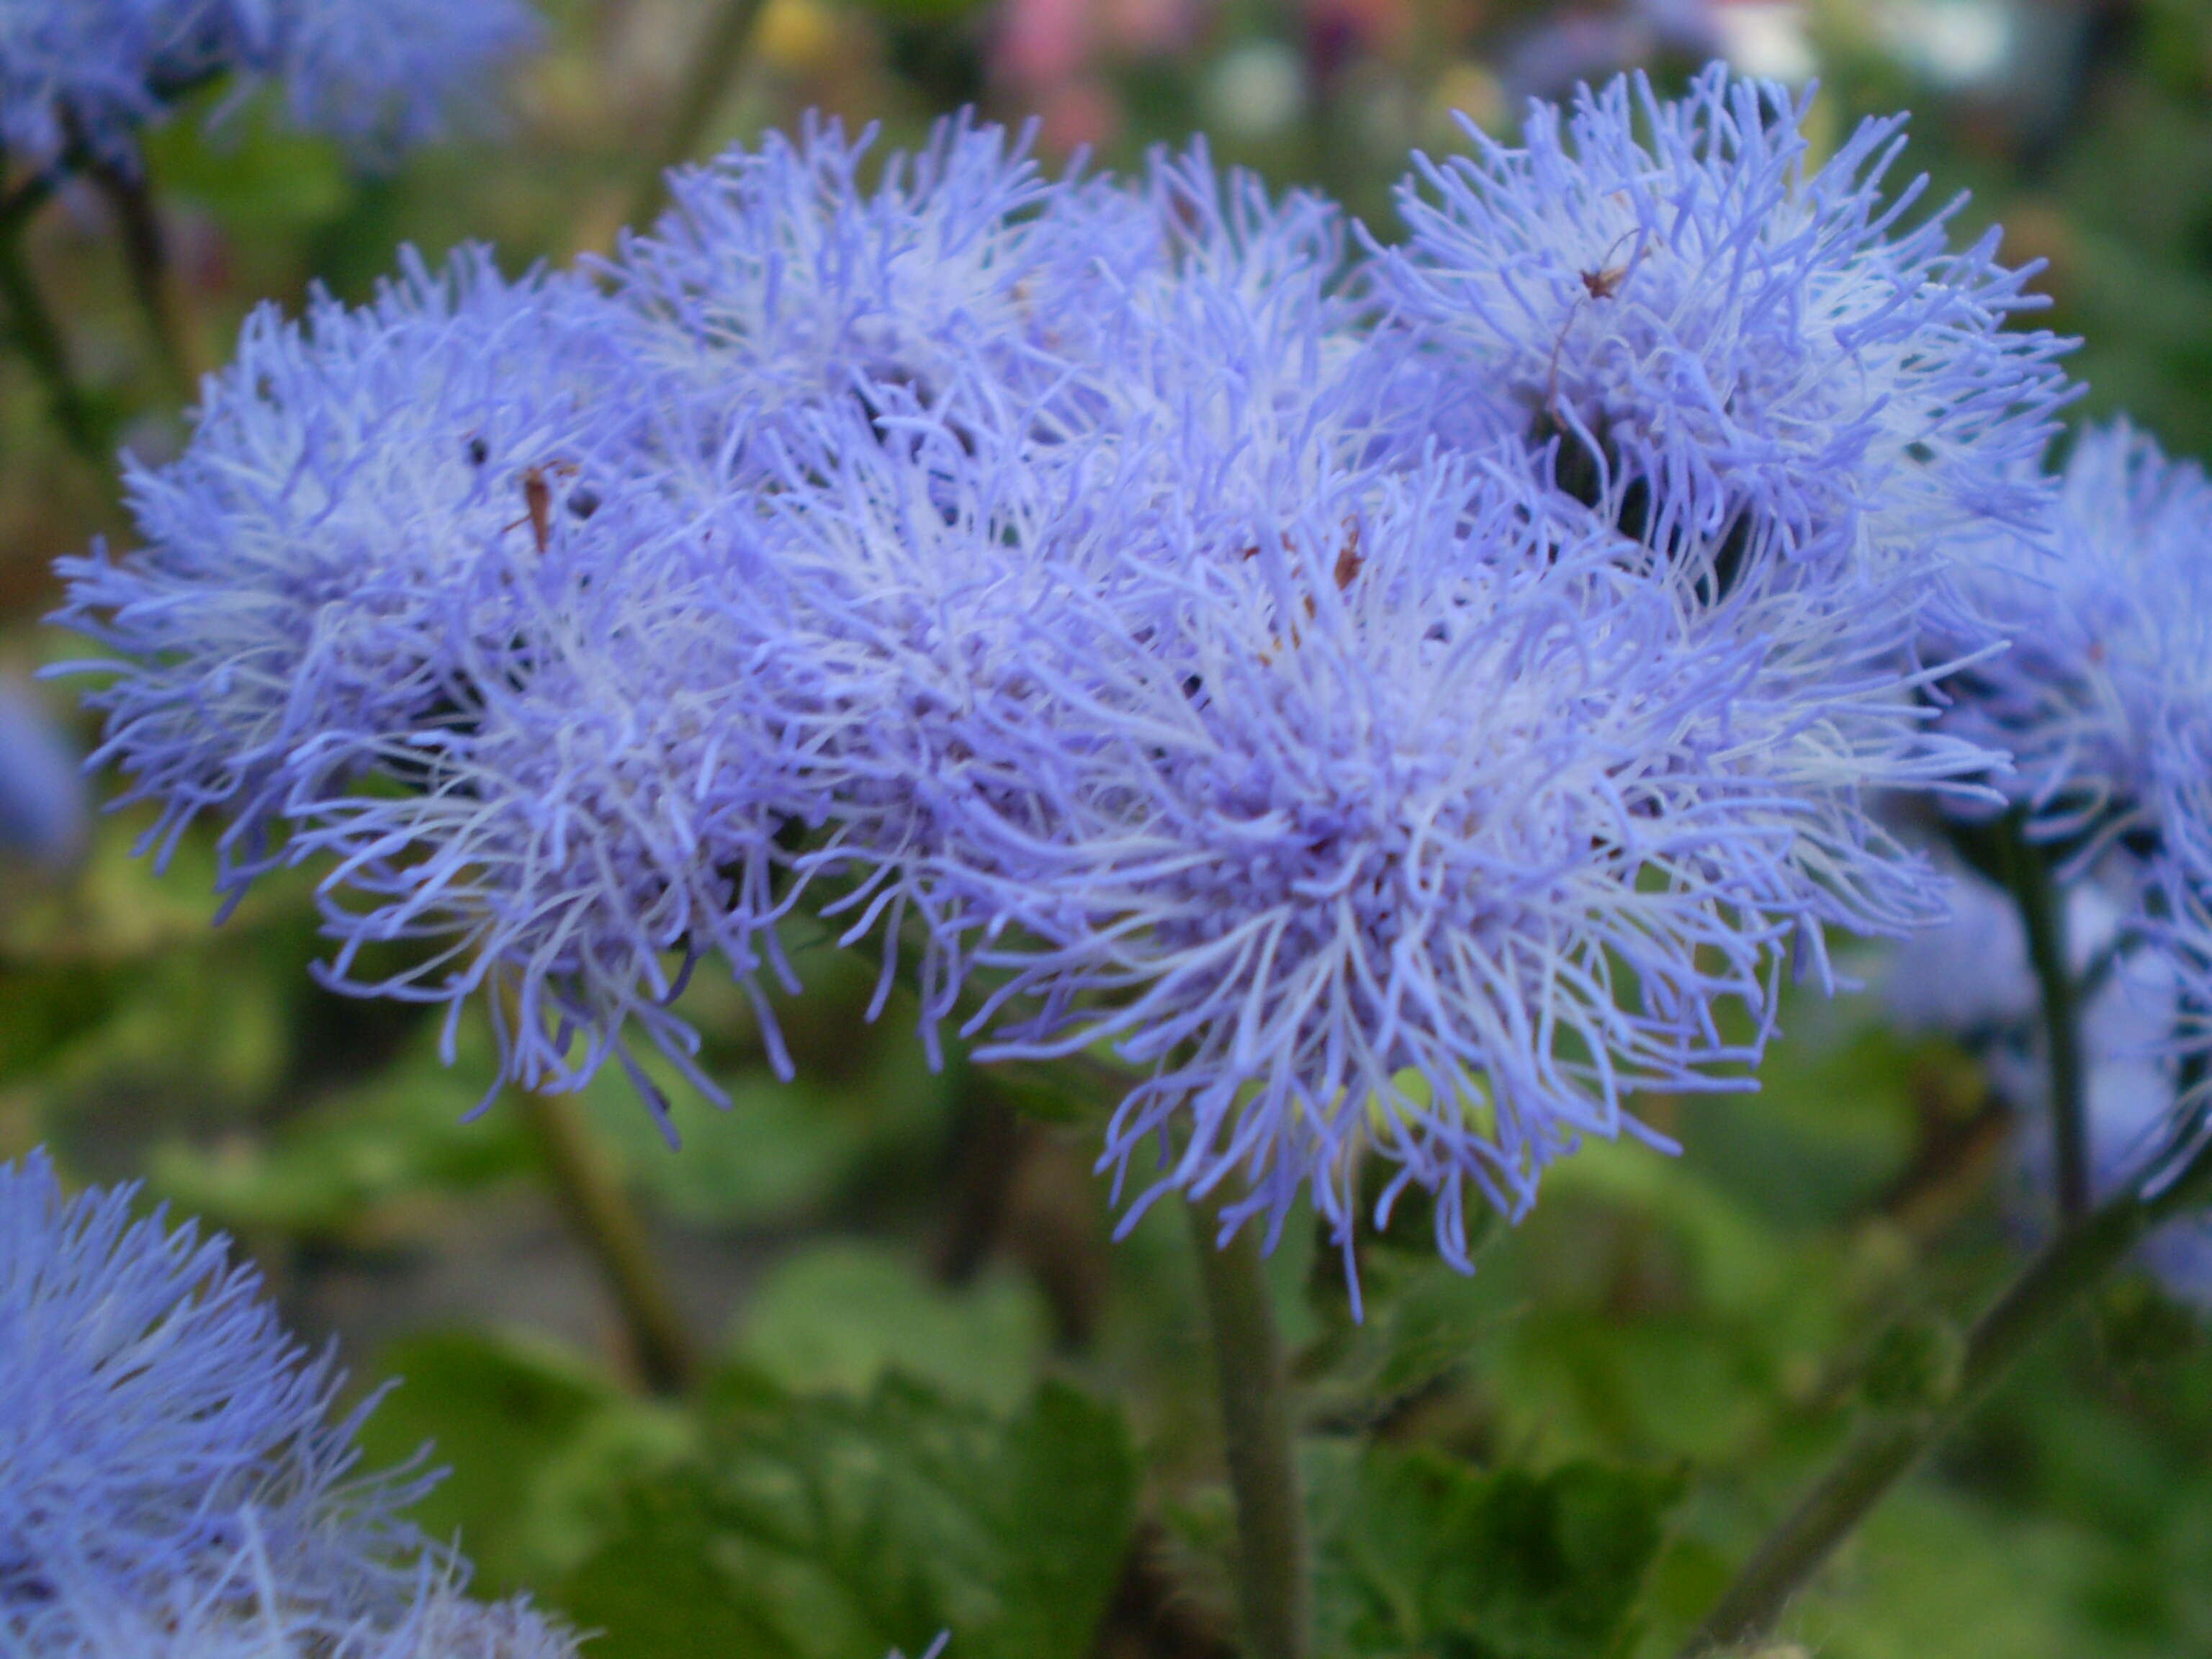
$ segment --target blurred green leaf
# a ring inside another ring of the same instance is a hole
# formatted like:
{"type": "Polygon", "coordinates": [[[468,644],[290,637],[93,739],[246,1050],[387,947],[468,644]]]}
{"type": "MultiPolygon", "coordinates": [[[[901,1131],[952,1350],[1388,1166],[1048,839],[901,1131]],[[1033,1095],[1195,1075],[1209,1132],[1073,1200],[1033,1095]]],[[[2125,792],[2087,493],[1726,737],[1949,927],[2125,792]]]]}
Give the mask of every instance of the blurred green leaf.
{"type": "Polygon", "coordinates": [[[213,128],[198,114],[164,124],[146,134],[149,169],[161,191],[198,204],[216,212],[234,230],[264,241],[295,237],[345,210],[354,189],[336,143],[281,126],[265,99],[253,101],[213,128]]]}
{"type": "Polygon", "coordinates": [[[239,1229],[273,1228],[305,1237],[340,1235],[362,1224],[377,1206],[433,1191],[471,1188],[534,1168],[532,1146],[515,1114],[496,1111],[472,1117],[492,1075],[489,1043],[482,1030],[470,1029],[456,1066],[446,1066],[436,1052],[435,1032],[426,1030],[400,1060],[362,1085],[327,1097],[259,1137],[209,1146],[173,1141],[156,1150],[151,1175],[155,1190],[220,1224],[239,1229]]]}
{"type": "Polygon", "coordinates": [[[1010,1425],[896,1379],[861,1403],[827,1398],[754,1407],[725,1425],[709,1451],[679,1472],[633,1487],[617,1532],[568,1580],[558,1599],[578,1621],[606,1632],[593,1650],[602,1659],[738,1652],[764,1659],[844,1659],[901,1646],[914,1653],[948,1627],[973,1659],[1087,1659],[1133,1525],[1136,1471],[1126,1431],[1115,1413],[1061,1384],[1048,1382],[1010,1425]]]}
{"type": "Polygon", "coordinates": [[[1406,1268],[1391,1256],[1382,1270],[1370,1269],[1364,1286],[1367,1309],[1362,1323],[1345,1326],[1324,1348],[1310,1355],[1303,1368],[1310,1377],[1308,1405],[1312,1416],[1356,1419],[1381,1412],[1433,1386],[1480,1356],[1485,1345],[1513,1317],[1497,1274],[1463,1274],[1435,1259],[1406,1268]]]}
{"type": "Polygon", "coordinates": [[[1437,1451],[1378,1446],[1343,1462],[1322,1484],[1320,1593],[1324,1651],[1373,1656],[1446,1655],[1456,1659],[1599,1659],[1625,1651],[1637,1632],[1634,1607],[1681,1485],[1674,1477],[1575,1462],[1541,1476],[1517,1468],[1485,1473],[1437,1451]]]}
{"type": "Polygon", "coordinates": [[[404,1339],[380,1354],[380,1368],[404,1379],[380,1404],[361,1435],[365,1458],[372,1466],[398,1462],[429,1442],[432,1465],[451,1471],[415,1510],[415,1520],[434,1536],[458,1540],[477,1566],[478,1584],[497,1593],[517,1588],[547,1569],[579,1558],[599,1540],[592,1521],[611,1531],[619,1509],[615,1493],[641,1469],[666,1467],[689,1443],[688,1433],[670,1409],[638,1402],[556,1349],[458,1330],[404,1339]]]}
{"type": "Polygon", "coordinates": [[[1049,1315],[1040,1295],[1029,1280],[991,1274],[956,1292],[930,1281],[910,1252],[860,1241],[833,1241],[803,1249],[775,1266],[755,1291],[736,1343],[738,1352],[762,1373],[794,1393],[841,1392],[857,1397],[867,1395],[885,1375],[896,1370],[976,1403],[1009,1410],[1027,1395],[1049,1336],[1049,1315]]]}
{"type": "Polygon", "coordinates": [[[873,981],[864,975],[854,984],[851,963],[814,963],[822,982],[779,1011],[800,1073],[793,1083],[777,1079],[760,1052],[751,1009],[739,988],[728,981],[694,983],[684,1000],[684,1014],[709,1031],[745,1030],[753,1039],[735,1051],[708,1054],[708,1068],[731,1097],[728,1109],[717,1109],[658,1054],[643,1054],[640,1063],[668,1097],[682,1146],[672,1150],[620,1067],[609,1067],[585,1092],[591,1114],[632,1179],[664,1212],[696,1226],[764,1228],[817,1216],[870,1170],[937,1137],[952,1079],[932,1070],[894,1015],[871,1029],[860,1018],[873,981]],[[834,1040],[814,1029],[825,1021],[836,1028],[834,1040]]]}

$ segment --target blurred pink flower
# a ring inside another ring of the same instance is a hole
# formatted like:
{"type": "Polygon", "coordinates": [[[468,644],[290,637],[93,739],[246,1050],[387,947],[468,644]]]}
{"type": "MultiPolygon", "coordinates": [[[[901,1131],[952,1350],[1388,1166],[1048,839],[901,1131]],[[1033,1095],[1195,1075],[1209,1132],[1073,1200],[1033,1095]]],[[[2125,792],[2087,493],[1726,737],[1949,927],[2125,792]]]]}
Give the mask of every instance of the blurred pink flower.
{"type": "Polygon", "coordinates": [[[1062,82],[1048,94],[1040,103],[1040,143],[1048,150],[1066,153],[1079,148],[1097,149],[1116,136],[1122,122],[1122,109],[1115,93],[1097,79],[1086,76],[1062,82]]]}
{"type": "Polygon", "coordinates": [[[1094,46],[1090,0],[1007,0],[995,53],[999,73],[1018,86],[1033,90],[1056,87],[1076,77],[1085,66],[1094,46]]]}
{"type": "Polygon", "coordinates": [[[1201,0],[1102,0],[1100,9],[1101,31],[1107,44],[1119,57],[1135,58],[1167,56],[1188,48],[1195,36],[1200,19],[1201,0]]]}

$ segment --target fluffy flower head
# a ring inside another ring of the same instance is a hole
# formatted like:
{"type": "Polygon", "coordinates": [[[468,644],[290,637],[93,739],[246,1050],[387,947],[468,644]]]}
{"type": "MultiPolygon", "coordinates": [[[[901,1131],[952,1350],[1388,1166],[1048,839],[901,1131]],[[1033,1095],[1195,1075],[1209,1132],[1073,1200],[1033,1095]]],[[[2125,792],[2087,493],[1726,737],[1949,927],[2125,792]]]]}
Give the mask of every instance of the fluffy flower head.
{"type": "Polygon", "coordinates": [[[114,678],[87,699],[107,715],[101,760],[113,762],[164,809],[155,835],[172,838],[198,811],[220,806],[229,818],[226,850],[250,871],[288,795],[316,795],[357,761],[357,740],[437,723],[476,702],[469,665],[510,651],[536,586],[557,580],[572,529],[617,489],[643,388],[611,347],[601,302],[578,282],[534,276],[508,283],[478,249],[434,274],[410,256],[403,277],[360,310],[318,295],[301,324],[264,308],[248,321],[233,368],[211,382],[185,455],[160,470],[130,465],[125,482],[144,546],[125,557],[64,561],[69,601],[58,619],[106,645],[114,678]]]}
{"type": "Polygon", "coordinates": [[[1948,246],[1945,212],[1909,224],[1919,183],[1885,200],[1882,181],[1902,145],[1898,118],[1864,123],[1827,161],[1815,165],[1802,128],[1807,105],[1779,86],[1735,79],[1717,64],[1678,101],[1661,101],[1640,76],[1579,92],[1571,115],[1533,103],[1522,145],[1501,145],[1464,122],[1475,154],[1435,162],[1421,156],[1399,196],[1411,240],[1380,271],[1388,295],[1479,383],[1494,383],[1598,471],[1605,493],[1638,487],[1662,540],[1679,525],[1711,533],[1746,512],[1770,523],[1802,554],[1853,553],[1929,539],[1990,514],[2019,517],[2035,499],[2007,470],[2039,451],[2061,392],[2051,336],[2003,329],[2009,314],[2034,304],[2020,271],[1996,263],[1995,234],[1962,252],[1948,246]]]}
{"type": "Polygon", "coordinates": [[[2010,792],[2028,811],[2036,834],[2102,844],[2117,834],[2142,831],[2212,866],[2212,485],[2196,465],[2166,460],[2152,440],[2122,423],[2081,433],[2066,459],[2048,545],[1991,534],[1972,543],[1967,577],[1973,599],[2010,644],[1953,686],[1952,726],[2015,754],[2010,792]]]}
{"type": "Polygon", "coordinates": [[[1029,136],[962,118],[939,123],[920,152],[889,155],[872,186],[862,178],[875,130],[849,139],[838,124],[810,118],[797,142],[772,133],[757,152],[734,149],[714,163],[672,174],[672,207],[647,234],[627,237],[609,274],[638,322],[642,352],[743,430],[772,429],[780,412],[851,398],[874,409],[887,387],[971,421],[996,420],[1006,398],[1023,410],[1060,388],[1071,349],[1097,301],[1085,299],[1097,264],[1145,258],[1152,248],[1134,205],[1110,186],[1048,180],[1028,154],[1029,136]]]}
{"type": "Polygon", "coordinates": [[[0,1468],[7,1471],[7,1502],[0,1504],[0,1632],[39,1651],[68,1651],[88,1619],[169,1616],[189,1606],[250,1607],[257,1580],[238,1568],[242,1558],[258,1560],[304,1616],[392,1613],[406,1607],[417,1536],[396,1516],[406,1485],[354,1475],[353,1419],[333,1422],[330,1410],[338,1380],[327,1358],[313,1359],[282,1330],[252,1270],[230,1265],[228,1240],[170,1225],[161,1212],[134,1220],[129,1188],[64,1200],[50,1164],[39,1156],[0,1168],[0,1468]]]}

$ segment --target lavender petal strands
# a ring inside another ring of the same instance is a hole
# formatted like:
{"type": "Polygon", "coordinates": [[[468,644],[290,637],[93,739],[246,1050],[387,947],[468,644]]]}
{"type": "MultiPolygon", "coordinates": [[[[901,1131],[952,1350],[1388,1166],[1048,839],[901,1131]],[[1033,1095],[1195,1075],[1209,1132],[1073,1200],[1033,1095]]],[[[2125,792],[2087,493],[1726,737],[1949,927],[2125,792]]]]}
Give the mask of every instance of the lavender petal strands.
{"type": "Polygon", "coordinates": [[[1097,267],[1145,264],[1156,241],[1133,203],[1109,185],[1048,180],[1027,153],[1030,137],[963,117],[939,123],[921,151],[887,156],[872,189],[860,182],[875,130],[849,138],[839,124],[810,118],[797,141],[771,134],[757,151],[733,149],[714,162],[671,175],[672,207],[647,232],[627,236],[606,274],[636,325],[639,352],[711,409],[736,453],[775,465],[762,441],[787,412],[850,398],[873,409],[889,389],[963,422],[986,420],[1004,398],[1024,409],[1060,392],[1097,300],[1097,267]]]}
{"type": "Polygon", "coordinates": [[[351,1437],[361,1413],[333,1419],[338,1372],[285,1335],[251,1270],[231,1265],[227,1239],[169,1224],[164,1213],[134,1219],[129,1188],[64,1199],[50,1164],[36,1156],[0,1169],[0,1635],[38,1652],[76,1652],[85,1618],[160,1617],[197,1604],[221,1613],[252,1605],[255,1577],[236,1569],[247,1554],[301,1618],[399,1620],[411,1604],[418,1561],[436,1559],[398,1512],[421,1483],[357,1473],[351,1437]]]}
{"type": "Polygon", "coordinates": [[[2212,569],[2203,552],[2212,527],[2212,486],[2195,465],[2168,461],[2148,437],[2124,424],[2084,431],[2073,443],[2059,476],[2057,497],[2047,532],[2036,541],[1991,534],[1967,543],[1962,562],[1974,604],[2011,642],[1952,687],[1948,722],[1976,739],[2011,748],[2016,758],[2008,794],[2029,812],[2029,832],[2039,839],[2101,847],[2118,836],[2172,830],[2177,851],[2204,842],[2207,823],[2201,775],[2212,754],[2212,569]]]}
{"type": "Polygon", "coordinates": [[[319,295],[298,325],[266,308],[248,319],[234,366],[211,383],[186,453],[166,468],[126,467],[126,489],[145,545],[118,560],[102,550],[59,566],[70,586],[59,620],[108,647],[113,678],[87,698],[106,715],[106,742],[97,756],[134,780],[125,799],[152,798],[163,806],[149,844],[166,847],[200,811],[222,810],[228,879],[242,880],[264,866],[288,795],[309,798],[343,780],[348,739],[406,723],[435,728],[474,696],[454,662],[458,652],[500,649],[513,637],[524,572],[538,573],[530,489],[548,492],[549,555],[556,563],[567,541],[553,534],[620,469],[635,409],[633,368],[603,346],[606,322],[590,291],[562,277],[501,278],[480,249],[434,273],[412,258],[373,305],[356,311],[319,295]]]}
{"type": "Polygon", "coordinates": [[[979,954],[1012,976],[984,1013],[988,1055],[1060,1054],[1106,1037],[1151,1074],[1116,1113],[1106,1157],[1121,1169],[1170,1123],[1188,1138],[1166,1183],[1204,1194],[1238,1170],[1253,1188],[1224,1224],[1264,1212],[1276,1228],[1303,1188],[1349,1240],[1355,1165],[1370,1153],[1397,1164],[1382,1206],[1414,1183],[1435,1194],[1439,1249],[1464,1265],[1468,1192],[1511,1214],[1526,1207],[1543,1165],[1588,1135],[1634,1131],[1621,1097],[1638,1084],[1698,1086],[1708,1062],[1747,1058],[1718,1037],[1711,1009],[1729,999],[1759,1006],[1770,928],[1724,870],[1767,834],[1704,799],[1703,781],[1665,766],[1675,733],[1723,704],[1744,671],[1727,644],[1674,648],[1664,593],[1619,569],[1601,525],[1535,484],[1442,467],[1415,474],[1371,507],[1326,496],[1289,531],[1260,530],[1248,556],[1164,561],[1194,571],[1138,651],[1123,653],[1121,683],[1094,690],[1070,822],[990,884],[991,900],[1024,926],[979,954]]]}

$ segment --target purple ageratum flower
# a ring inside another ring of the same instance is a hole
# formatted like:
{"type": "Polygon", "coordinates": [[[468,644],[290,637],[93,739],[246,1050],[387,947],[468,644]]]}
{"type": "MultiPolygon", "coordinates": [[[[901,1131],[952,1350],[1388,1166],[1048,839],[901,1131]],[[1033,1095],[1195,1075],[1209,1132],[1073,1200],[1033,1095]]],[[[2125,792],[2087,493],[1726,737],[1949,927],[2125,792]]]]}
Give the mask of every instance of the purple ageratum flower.
{"type": "Polygon", "coordinates": [[[1083,747],[1084,690],[1100,675],[1099,654],[1135,649],[1125,617],[1155,586],[1132,576],[1121,556],[1158,479],[1146,447],[1085,438],[1054,444],[1046,465],[1026,441],[994,428],[957,428],[917,409],[909,395],[890,390],[877,413],[832,404],[786,421],[779,472],[748,504],[740,556],[717,566],[723,642],[745,638],[746,668],[727,682],[733,714],[717,732],[723,763],[781,787],[790,846],[783,903],[805,893],[851,945],[873,936],[883,944],[883,975],[872,1017],[889,994],[903,954],[918,951],[923,1036],[934,1062],[938,1025],[965,981],[965,940],[978,926],[951,872],[998,854],[973,834],[980,817],[1000,834],[1053,835],[1066,750],[1083,747]]]}
{"type": "Polygon", "coordinates": [[[213,1620],[251,1612],[272,1584],[291,1615],[305,1620],[396,1620],[406,1615],[422,1565],[440,1558],[398,1514],[422,1482],[356,1473],[355,1427],[373,1401],[338,1420],[331,1413],[339,1379],[328,1357],[313,1358],[283,1332],[252,1269],[232,1265],[227,1239],[168,1225],[163,1211],[134,1220],[129,1188],[64,1199],[49,1162],[40,1154],[0,1169],[0,1468],[7,1470],[6,1503],[0,1503],[0,1647],[42,1654],[108,1651],[88,1644],[100,1628],[134,1618],[158,1624],[194,1611],[213,1620]]]}
{"type": "Polygon", "coordinates": [[[481,691],[469,674],[504,674],[532,585],[571,579],[571,530],[629,474],[646,378],[616,347],[605,303],[580,282],[538,274],[506,282],[482,250],[467,250],[434,275],[409,253],[401,278],[359,310],[319,294],[298,325],[265,308],[248,320],[234,366],[207,382],[192,440],[179,459],[158,470],[127,464],[126,486],[144,545],[133,554],[61,561],[69,597],[57,619],[102,643],[112,678],[86,698],[106,717],[99,763],[113,763],[132,780],[125,799],[152,799],[162,810],[147,840],[165,852],[201,810],[222,811],[227,881],[234,887],[270,860],[272,833],[292,797],[310,800],[341,785],[384,735],[465,723],[481,691]]]}
{"type": "MultiPolygon", "coordinates": [[[[779,623],[782,579],[750,553],[738,514],[701,526],[668,528],[657,500],[614,495],[573,531],[564,568],[550,561],[518,580],[511,638],[457,641],[445,672],[471,689],[467,717],[427,723],[397,708],[375,735],[346,743],[347,765],[372,785],[288,802],[292,857],[323,860],[325,932],[340,943],[326,979],[341,989],[447,1004],[448,1048],[461,1010],[481,994],[490,1006],[507,1078],[536,1088],[579,1088],[611,1056],[628,1067],[666,1128],[664,1103],[633,1061],[627,1036],[641,1031],[712,1098],[726,1098],[690,1061],[697,1037],[667,1006],[700,958],[717,951],[749,987],[765,963],[796,990],[772,928],[804,889],[778,881],[793,862],[778,842],[786,825],[824,811],[807,791],[814,762],[787,710],[818,705],[807,635],[779,623]],[[362,977],[361,949],[396,940],[416,942],[407,968],[387,978],[362,977]]],[[[768,1005],[756,999],[774,1060],[789,1073],[768,1005]]]]}
{"type": "Polygon", "coordinates": [[[11,155],[46,165],[82,146],[112,160],[129,160],[135,129],[159,119],[185,94],[225,75],[280,82],[289,113],[304,128],[327,132],[372,158],[434,137],[495,70],[536,42],[539,25],[524,0],[467,0],[441,5],[404,0],[15,0],[0,11],[0,137],[11,155]]]}
{"type": "MultiPolygon", "coordinates": [[[[1352,468],[1409,463],[1419,455],[1424,434],[1402,412],[1429,399],[1431,366],[1413,358],[1401,335],[1376,330],[1376,307],[1349,258],[1344,215],[1327,199],[1297,191],[1274,200],[1255,174],[1217,170],[1201,139],[1180,155],[1156,149],[1135,195],[1160,244],[1158,259],[1119,276],[1102,299],[1080,417],[1085,429],[1150,447],[1164,497],[1239,519],[1292,515],[1326,477],[1352,468]]],[[[1476,420],[1481,399],[1466,392],[1460,405],[1476,420]]]]}
{"type": "Polygon", "coordinates": [[[2022,520],[2038,502],[2016,465],[2039,455],[2063,394],[2055,337],[2006,329],[2008,318],[2041,302],[1996,258],[1996,232],[1962,252],[1948,244],[1949,207],[1907,228],[1924,179],[1884,200],[1881,182],[1902,145],[1899,118],[1865,122],[1826,162],[1816,165],[1801,129],[1806,104],[1778,85],[1735,80],[1716,64],[1680,101],[1661,102],[1641,76],[1579,93],[1569,120],[1553,105],[1533,104],[1522,146],[1500,145],[1463,121],[1476,154],[1436,162],[1419,155],[1399,198],[1411,235],[1404,252],[1381,257],[1377,278],[1389,300],[1477,385],[1495,386],[1595,464],[1601,496],[1647,523],[1652,539],[1717,532],[1741,514],[1755,516],[1801,556],[1922,550],[1990,517],[2022,520]]]}
{"type": "MultiPolygon", "coordinates": [[[[2206,969],[2166,931],[2144,923],[2139,896],[2108,880],[2081,879],[2069,885],[2065,899],[2075,969],[2093,988],[2080,1012],[2092,1195],[2100,1200],[2153,1176],[2186,1120],[2181,1077],[2185,1052],[2202,1044],[2201,1020],[2189,1014],[2192,1000],[2200,1007],[2206,969]]],[[[2003,1098],[2030,1115],[2030,1129],[2021,1140],[2021,1164],[2030,1190],[2048,1190],[2051,1153],[2048,1122],[2049,1076],[2039,1021],[2040,1002],[2017,908],[2007,893],[1979,877],[1960,871],[1954,919],[1901,943],[1893,956],[1884,987],[1886,1000],[1911,1028],[1946,1031],[1977,1048],[2003,1098]]],[[[2201,1308],[2212,1309],[2212,1221],[2185,1217],[2163,1227],[2139,1248],[2142,1263],[2171,1293],[2201,1308]]]]}
{"type": "Polygon", "coordinates": [[[74,750],[28,690],[0,678],[0,855],[20,856],[51,868],[64,866],[82,851],[86,832],[86,789],[74,750]]]}
{"type": "MultiPolygon", "coordinates": [[[[1227,1224],[1264,1212],[1277,1228],[1304,1188],[1348,1241],[1357,1164],[1374,1155],[1397,1165],[1382,1208],[1413,1184],[1435,1194],[1439,1249],[1465,1266],[1467,1190],[1512,1215],[1526,1207],[1543,1166],[1589,1135],[1643,1134],[1622,1103],[1634,1087],[1741,1087],[1709,1069],[1757,1053],[1722,1036],[1716,1007],[1733,1000],[1764,1014],[1778,923],[1760,909],[1793,834],[1788,800],[1732,752],[1756,741],[1755,652],[1722,635],[1686,639],[1667,590],[1620,562],[1616,535],[1578,505],[1502,465],[1482,471],[1436,465],[1370,491],[1354,481],[1282,532],[1262,526],[1243,558],[1198,556],[1149,563],[1165,592],[1135,651],[1086,653],[1085,718],[1065,722],[1056,830],[1048,842],[1008,830],[995,872],[973,857],[978,910],[998,922],[975,956],[1009,977],[972,1024],[987,1057],[1062,1054],[1105,1038],[1149,1073],[1113,1118],[1106,1160],[1121,1170],[1172,1124],[1187,1137],[1162,1186],[1205,1193],[1237,1170],[1252,1184],[1227,1224]]],[[[990,847],[987,817],[969,832],[990,847]]]]}
{"type": "Polygon", "coordinates": [[[544,29],[538,15],[524,0],[275,0],[266,74],[281,86],[286,108],[297,125],[335,137],[356,152],[377,160],[439,137],[453,123],[483,125],[471,117],[492,76],[538,45],[544,29]]]}
{"type": "Polygon", "coordinates": [[[2212,485],[2196,465],[2166,460],[2152,440],[2124,423],[2081,433],[2066,459],[2050,532],[2035,543],[1994,533],[1966,542],[1961,561],[1976,607],[2011,643],[1950,686],[1949,724],[1978,740],[2013,750],[2015,771],[2006,792],[2028,810],[2034,834],[2069,842],[2085,837],[2088,856],[2116,836],[2138,831],[2169,839],[2176,853],[2212,868],[2212,804],[2204,779],[2212,775],[2212,563],[2203,550],[2212,533],[2212,485]]]}
{"type": "Polygon", "coordinates": [[[0,141],[12,158],[47,164],[82,144],[110,156],[127,152],[130,131],[160,117],[179,94],[238,62],[251,43],[235,0],[16,0],[0,9],[0,141]]]}
{"type": "Polygon", "coordinates": [[[854,397],[871,408],[891,387],[967,422],[1003,418],[1006,399],[1022,412],[1060,392],[1099,301],[1090,294],[1099,270],[1144,264],[1158,240],[1133,202],[1109,185],[1047,180],[1028,154],[1030,137],[963,117],[939,123],[921,151],[889,156],[872,190],[860,177],[876,130],[849,141],[839,124],[810,118],[797,143],[772,133],[757,153],[734,149],[714,163],[672,173],[672,207],[647,234],[627,236],[608,275],[640,323],[642,352],[742,433],[769,429],[784,412],[854,397]]]}

